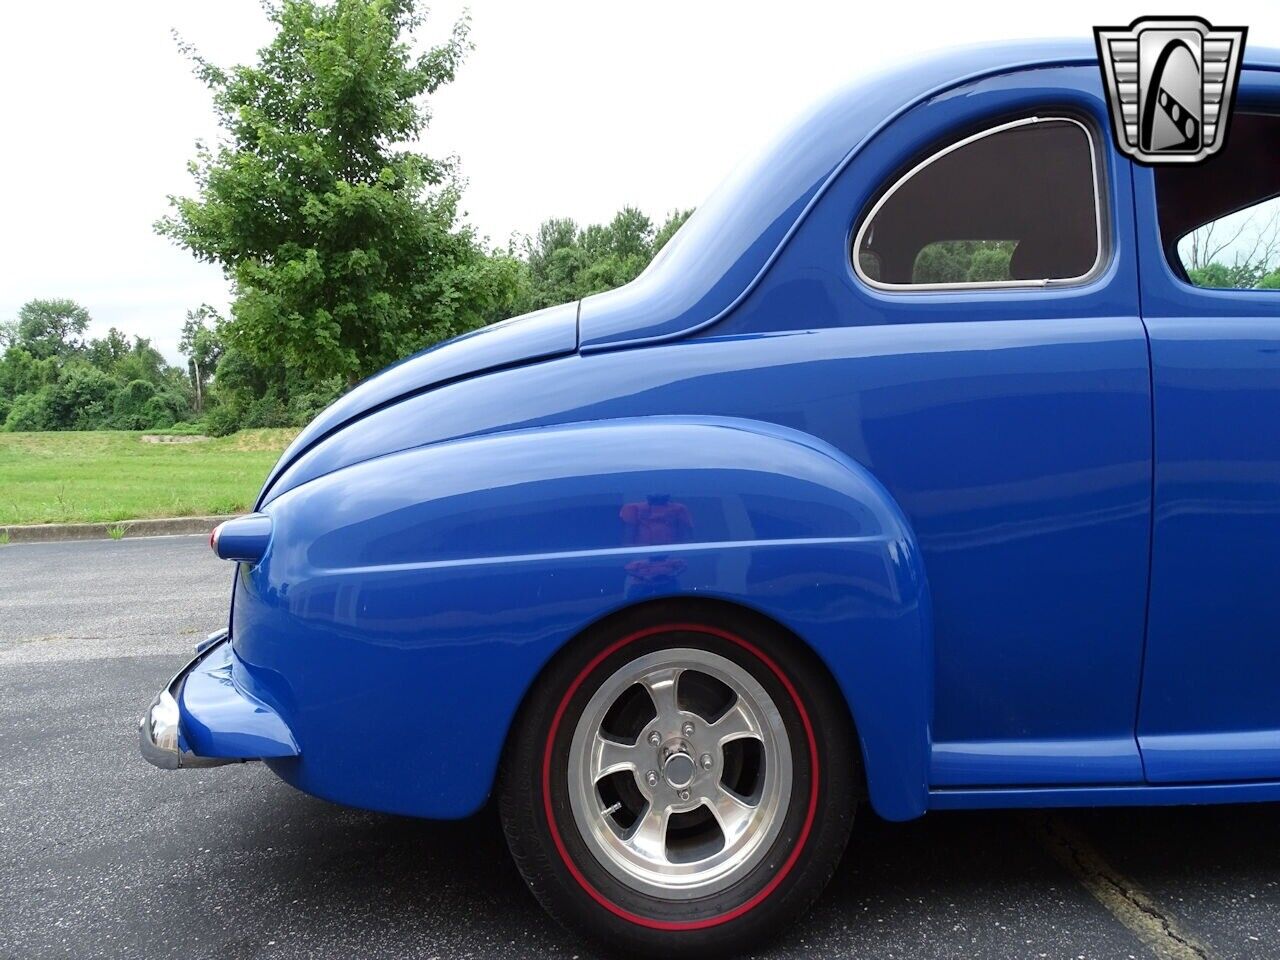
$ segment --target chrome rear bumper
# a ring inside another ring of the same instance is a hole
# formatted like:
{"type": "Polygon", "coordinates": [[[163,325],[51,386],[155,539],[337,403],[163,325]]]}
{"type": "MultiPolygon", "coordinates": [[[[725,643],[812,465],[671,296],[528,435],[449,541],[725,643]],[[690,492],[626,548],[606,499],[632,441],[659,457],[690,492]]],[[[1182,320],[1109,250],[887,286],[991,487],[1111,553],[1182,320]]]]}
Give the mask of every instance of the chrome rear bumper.
{"type": "Polygon", "coordinates": [[[238,761],[230,758],[201,757],[183,748],[180,727],[181,712],[178,703],[182,685],[188,675],[207,655],[210,650],[226,639],[228,632],[224,629],[212,635],[197,647],[197,655],[158,693],[139,721],[139,745],[142,756],[153,765],[162,769],[171,769],[218,766],[238,761]]]}
{"type": "Polygon", "coordinates": [[[232,676],[232,655],[226,630],[218,631],[197,647],[197,655],[158,693],[139,721],[139,745],[142,756],[154,766],[164,769],[209,767],[269,757],[297,756],[299,751],[290,731],[278,715],[264,703],[238,687],[232,676]]]}

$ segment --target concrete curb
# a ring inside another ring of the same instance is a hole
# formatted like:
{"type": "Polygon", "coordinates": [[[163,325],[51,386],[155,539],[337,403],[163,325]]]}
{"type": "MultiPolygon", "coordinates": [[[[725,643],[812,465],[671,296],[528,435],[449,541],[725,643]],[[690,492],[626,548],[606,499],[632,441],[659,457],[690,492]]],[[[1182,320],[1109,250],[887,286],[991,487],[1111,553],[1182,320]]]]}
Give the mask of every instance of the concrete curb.
{"type": "Polygon", "coordinates": [[[102,523],[78,523],[0,526],[0,542],[16,543],[131,538],[191,534],[208,534],[218,523],[231,518],[226,515],[128,520],[102,523]],[[112,531],[118,528],[122,531],[120,537],[112,537],[112,531]]]}

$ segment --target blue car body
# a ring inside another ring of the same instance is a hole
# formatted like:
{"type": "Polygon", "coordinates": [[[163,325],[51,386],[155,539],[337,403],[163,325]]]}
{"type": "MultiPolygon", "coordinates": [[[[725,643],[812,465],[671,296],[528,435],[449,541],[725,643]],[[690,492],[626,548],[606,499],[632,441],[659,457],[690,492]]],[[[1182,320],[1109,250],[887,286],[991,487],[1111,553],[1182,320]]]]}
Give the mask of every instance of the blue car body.
{"type": "MultiPolygon", "coordinates": [[[[489,328],[413,356],[355,388],[303,430],[269,476],[255,509],[270,519],[254,557],[237,565],[229,639],[195,669],[226,681],[187,684],[181,706],[185,749],[202,756],[243,756],[246,737],[269,745],[252,753],[300,789],[346,804],[426,817],[466,817],[488,798],[514,715],[550,657],[600,617],[656,597],[687,596],[749,607],[787,628],[815,651],[845,694],[860,739],[870,801],[881,816],[900,821],[933,808],[1280,800],[1280,430],[1280,293],[1196,290],[1166,266],[1156,221],[1152,170],[1128,162],[1105,135],[1095,137],[1103,185],[1105,259],[1086,282],[1069,286],[917,293],[879,290],[858,277],[849,255],[858,221],[887,180],[957,132],[1040,111],[1063,111],[1109,129],[1096,52],[1080,44],[978,47],[911,66],[831,98],[705,203],[638,280],[622,288],[489,328]],[[682,534],[654,544],[628,530],[628,514],[679,503],[682,534]]],[[[1280,109],[1280,54],[1247,50],[1236,108],[1280,109]]]]}

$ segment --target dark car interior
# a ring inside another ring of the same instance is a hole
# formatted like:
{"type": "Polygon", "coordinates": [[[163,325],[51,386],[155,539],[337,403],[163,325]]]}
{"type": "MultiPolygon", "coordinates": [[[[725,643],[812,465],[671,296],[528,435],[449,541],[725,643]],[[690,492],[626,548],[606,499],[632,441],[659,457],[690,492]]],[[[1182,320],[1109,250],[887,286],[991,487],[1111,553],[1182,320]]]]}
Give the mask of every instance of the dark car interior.
{"type": "Polygon", "coordinates": [[[1231,119],[1227,142],[1220,153],[1194,165],[1160,167],[1155,170],[1156,193],[1162,244],[1170,266],[1182,280],[1188,279],[1177,249],[1178,242],[1189,233],[1202,226],[1280,195],[1280,162],[1258,163],[1260,157],[1280,158],[1280,117],[1258,114],[1238,114],[1231,119]]]}
{"type": "Polygon", "coordinates": [[[864,236],[859,261],[876,263],[880,283],[907,284],[923,282],[915,275],[918,256],[928,245],[947,241],[997,241],[1012,247],[1006,280],[1072,279],[1088,274],[1098,257],[1097,191],[1089,135],[1079,124],[1064,120],[1049,120],[992,133],[942,154],[898,186],[879,209],[864,236]]]}

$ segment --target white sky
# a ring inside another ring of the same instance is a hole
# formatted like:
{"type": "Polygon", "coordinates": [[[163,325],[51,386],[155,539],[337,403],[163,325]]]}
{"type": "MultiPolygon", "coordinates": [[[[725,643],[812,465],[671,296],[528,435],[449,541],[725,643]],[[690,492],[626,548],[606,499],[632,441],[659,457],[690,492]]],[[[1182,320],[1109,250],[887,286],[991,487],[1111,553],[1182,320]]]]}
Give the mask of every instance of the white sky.
{"type": "MultiPolygon", "coordinates": [[[[1221,25],[1247,24],[1250,45],[1280,46],[1280,5],[1271,0],[1154,7],[1148,2],[872,3],[795,0],[774,4],[696,0],[556,0],[437,0],[423,37],[438,39],[465,5],[472,8],[474,51],[455,83],[437,95],[423,149],[434,155],[458,154],[468,184],[464,206],[480,231],[502,244],[511,232],[531,232],[548,216],[571,216],[582,222],[603,221],[624,204],[638,205],[657,220],[670,208],[696,206],[739,159],[814,99],[891,61],[949,44],[1022,37],[1090,36],[1093,25],[1125,24],[1141,14],[1196,12],[1221,25]]],[[[30,297],[72,297],[94,316],[93,335],[112,325],[150,338],[173,360],[185,311],[205,301],[225,310],[229,293],[220,272],[152,234],[151,223],[166,212],[166,194],[191,191],[186,165],[197,137],[217,137],[207,92],[192,76],[169,34],[175,28],[215,63],[249,62],[270,34],[257,0],[68,0],[7,4],[0,34],[0,102],[5,140],[0,147],[0,318],[8,319],[30,297]]]]}

